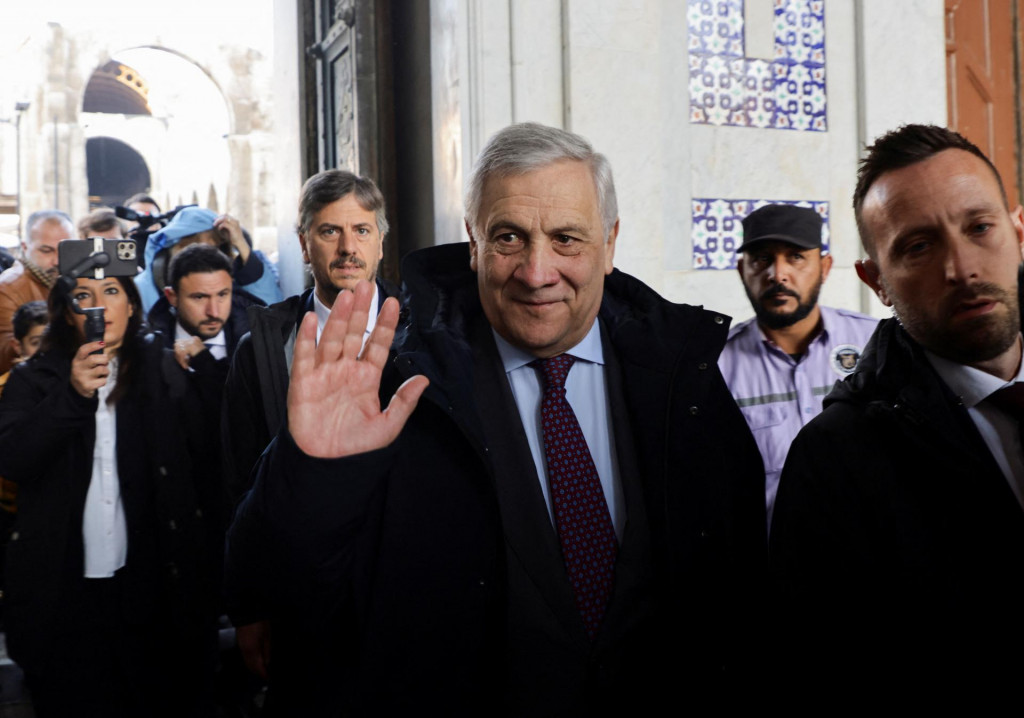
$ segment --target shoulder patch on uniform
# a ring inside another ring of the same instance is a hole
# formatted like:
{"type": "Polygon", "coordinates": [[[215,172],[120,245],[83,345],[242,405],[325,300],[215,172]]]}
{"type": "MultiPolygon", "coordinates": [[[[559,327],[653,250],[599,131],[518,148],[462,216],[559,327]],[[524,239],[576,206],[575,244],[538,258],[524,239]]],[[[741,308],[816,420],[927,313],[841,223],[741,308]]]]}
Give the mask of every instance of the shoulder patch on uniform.
{"type": "Polygon", "coordinates": [[[858,363],[862,353],[862,348],[849,344],[842,344],[833,348],[830,353],[830,363],[834,371],[841,377],[846,377],[853,373],[858,363]]]}

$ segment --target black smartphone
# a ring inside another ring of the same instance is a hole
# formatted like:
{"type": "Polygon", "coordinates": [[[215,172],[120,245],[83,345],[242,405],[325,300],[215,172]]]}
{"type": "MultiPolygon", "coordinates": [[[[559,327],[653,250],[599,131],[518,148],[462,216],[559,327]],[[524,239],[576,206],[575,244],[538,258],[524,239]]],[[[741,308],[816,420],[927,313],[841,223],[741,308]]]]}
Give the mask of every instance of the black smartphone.
{"type": "MultiPolygon", "coordinates": [[[[65,239],[58,243],[58,268],[61,275],[67,274],[89,256],[102,251],[108,255],[110,261],[103,269],[104,276],[123,276],[134,277],[138,271],[138,262],[137,243],[130,239],[89,238],[82,240],[65,239]]],[[[91,271],[84,276],[94,276],[91,271]]]]}

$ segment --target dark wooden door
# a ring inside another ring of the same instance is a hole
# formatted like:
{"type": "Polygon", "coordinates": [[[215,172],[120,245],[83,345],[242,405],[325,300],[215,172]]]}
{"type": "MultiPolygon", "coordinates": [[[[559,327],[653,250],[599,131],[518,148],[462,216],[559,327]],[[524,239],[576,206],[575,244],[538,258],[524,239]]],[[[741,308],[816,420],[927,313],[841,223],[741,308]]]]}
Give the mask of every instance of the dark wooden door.
{"type": "Polygon", "coordinates": [[[397,278],[397,252],[395,243],[400,233],[395,215],[396,195],[394,173],[393,130],[394,116],[391,95],[390,0],[302,0],[300,21],[306,60],[302,91],[305,134],[303,151],[306,177],[325,169],[345,169],[373,179],[381,189],[386,201],[391,230],[385,241],[384,276],[397,278]]]}

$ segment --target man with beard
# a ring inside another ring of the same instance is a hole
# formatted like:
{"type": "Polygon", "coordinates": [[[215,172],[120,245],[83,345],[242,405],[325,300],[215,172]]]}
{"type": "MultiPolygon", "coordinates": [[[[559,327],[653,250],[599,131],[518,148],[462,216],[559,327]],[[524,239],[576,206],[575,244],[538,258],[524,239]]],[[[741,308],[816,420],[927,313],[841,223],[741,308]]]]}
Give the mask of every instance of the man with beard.
{"type": "Polygon", "coordinates": [[[1011,210],[997,170],[977,147],[955,132],[935,126],[908,125],[878,138],[862,161],[853,201],[859,232],[869,257],[857,263],[858,275],[896,315],[881,322],[854,374],[827,397],[824,412],[801,432],[791,448],[780,486],[771,537],[774,592],[781,600],[776,624],[785,629],[776,665],[814,689],[862,700],[908,701],[944,703],[964,697],[1000,705],[1008,693],[1020,707],[1019,679],[1024,673],[1024,457],[1021,440],[1022,344],[1017,293],[1017,272],[1024,235],[1024,213],[1019,205],[1011,210]]]}
{"type": "Polygon", "coordinates": [[[15,264],[0,275],[0,375],[10,370],[18,356],[11,343],[13,336],[12,316],[20,306],[30,301],[45,300],[58,275],[58,258],[57,245],[61,240],[75,237],[75,227],[70,217],[60,210],[41,210],[31,214],[26,223],[27,239],[22,239],[20,256],[15,264]]]}
{"type": "Polygon", "coordinates": [[[247,311],[250,306],[264,306],[262,301],[233,285],[231,261],[219,249],[203,244],[188,246],[172,259],[168,271],[169,286],[164,289],[164,294],[147,315],[150,325],[162,333],[167,347],[173,348],[180,363],[187,368],[190,359],[200,352],[209,350],[214,359],[224,362],[223,369],[226,377],[228,363],[240,339],[249,329],[247,311]]]}
{"type": "Polygon", "coordinates": [[[877,324],[877,320],[855,312],[818,306],[818,294],[832,266],[832,255],[822,254],[822,219],[815,210],[784,204],[769,204],[754,211],[743,220],[744,240],[739,249],[738,270],[756,317],[734,326],[718,364],[757,442],[765,467],[766,504],[769,527],[778,483],[789,448],[800,429],[821,411],[823,398],[837,381],[853,373],[857,360],[877,324]]]}

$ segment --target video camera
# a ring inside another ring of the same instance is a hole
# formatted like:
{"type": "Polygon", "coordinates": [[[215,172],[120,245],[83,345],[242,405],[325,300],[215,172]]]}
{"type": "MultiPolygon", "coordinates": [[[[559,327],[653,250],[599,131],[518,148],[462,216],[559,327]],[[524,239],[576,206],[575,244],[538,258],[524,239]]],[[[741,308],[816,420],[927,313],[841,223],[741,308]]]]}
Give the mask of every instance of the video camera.
{"type": "MultiPolygon", "coordinates": [[[[55,289],[71,296],[78,279],[87,275],[99,280],[108,277],[134,277],[138,272],[138,260],[137,243],[131,239],[110,239],[96,237],[83,240],[66,239],[58,242],[58,264],[59,276],[55,289]]],[[[82,308],[72,295],[70,303],[73,311],[86,317],[84,329],[86,343],[102,340],[105,332],[104,306],[82,308]]]]}
{"type": "Polygon", "coordinates": [[[139,224],[128,232],[128,237],[136,242],[138,246],[138,265],[144,267],[144,256],[146,243],[150,234],[167,225],[176,214],[184,208],[198,206],[194,204],[180,205],[171,210],[159,214],[139,213],[125,206],[116,206],[114,209],[116,217],[139,224]]]}

